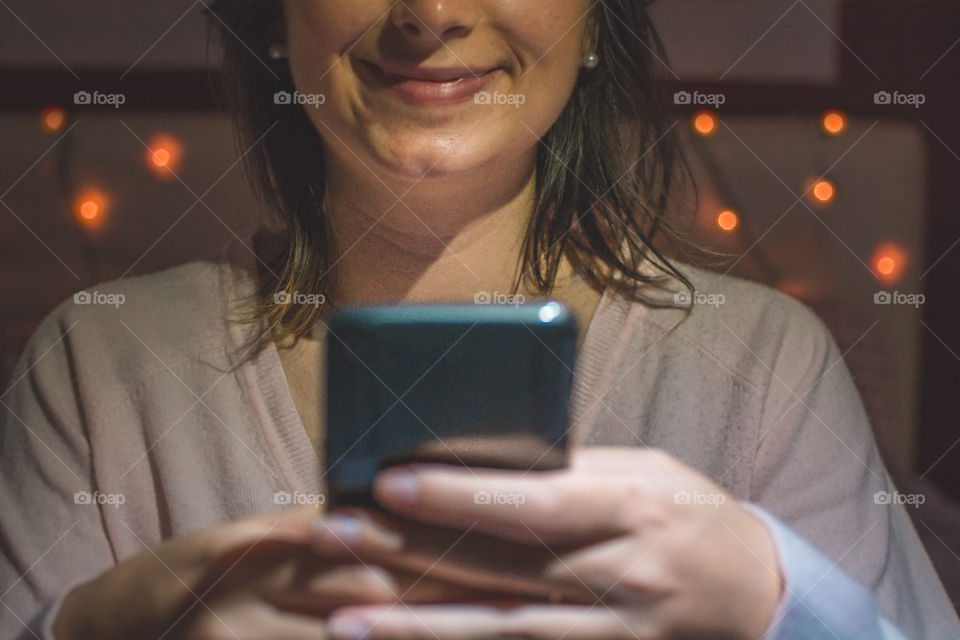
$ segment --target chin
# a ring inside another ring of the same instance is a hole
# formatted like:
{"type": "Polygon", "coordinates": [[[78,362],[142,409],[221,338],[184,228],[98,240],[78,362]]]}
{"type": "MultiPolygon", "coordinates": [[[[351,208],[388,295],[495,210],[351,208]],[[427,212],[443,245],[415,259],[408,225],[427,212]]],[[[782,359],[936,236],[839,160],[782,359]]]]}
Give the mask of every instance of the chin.
{"type": "Polygon", "coordinates": [[[496,145],[491,144],[491,140],[465,140],[459,135],[437,135],[424,139],[422,134],[412,139],[404,136],[394,138],[377,154],[379,162],[398,178],[416,182],[424,178],[436,178],[457,176],[485,167],[497,156],[496,145]]]}

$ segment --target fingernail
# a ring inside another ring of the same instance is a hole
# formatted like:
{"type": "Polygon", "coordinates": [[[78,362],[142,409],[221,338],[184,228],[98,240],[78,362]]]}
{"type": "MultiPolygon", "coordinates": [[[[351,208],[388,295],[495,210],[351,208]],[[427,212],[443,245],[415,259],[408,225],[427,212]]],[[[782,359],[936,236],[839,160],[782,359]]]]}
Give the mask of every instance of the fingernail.
{"type": "Polygon", "coordinates": [[[345,514],[335,513],[318,518],[315,525],[317,530],[323,535],[329,536],[346,545],[352,545],[359,541],[362,529],[362,524],[356,517],[345,514]]]}
{"type": "Polygon", "coordinates": [[[333,618],[329,624],[328,629],[330,635],[333,640],[359,640],[365,637],[369,633],[370,629],[369,625],[360,619],[354,618],[333,618]]]}
{"type": "Polygon", "coordinates": [[[400,469],[386,471],[380,475],[377,484],[377,489],[381,496],[394,503],[398,503],[400,506],[415,507],[419,499],[419,484],[415,474],[409,471],[400,469]]]}

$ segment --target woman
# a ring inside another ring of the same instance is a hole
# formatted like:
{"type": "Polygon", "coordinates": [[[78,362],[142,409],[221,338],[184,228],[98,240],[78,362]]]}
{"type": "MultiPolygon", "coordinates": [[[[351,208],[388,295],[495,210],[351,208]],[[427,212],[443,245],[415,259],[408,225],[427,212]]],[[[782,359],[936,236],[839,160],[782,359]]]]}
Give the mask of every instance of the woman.
{"type": "Polygon", "coordinates": [[[0,488],[7,510],[2,521],[3,637],[90,638],[760,638],[956,638],[960,626],[903,508],[876,498],[892,489],[841,355],[823,327],[804,307],[756,285],[670,264],[651,244],[657,230],[672,235],[665,212],[674,162],[671,128],[655,105],[653,68],[661,51],[642,2],[607,0],[260,1],[221,0],[210,13],[224,46],[240,128],[255,187],[285,225],[230,249],[220,264],[197,263],[97,288],[100,293],[123,293],[127,302],[115,308],[66,302],[46,319],[26,350],[6,396],[0,488]],[[505,609],[483,599],[512,597],[509,574],[492,594],[465,578],[455,585],[402,567],[411,542],[386,521],[360,512],[318,516],[315,505],[280,510],[277,503],[320,502],[324,320],[332,307],[366,302],[469,301],[481,290],[560,299],[573,309],[582,327],[571,426],[579,446],[568,470],[537,474],[416,465],[380,474],[375,492],[386,511],[544,548],[554,557],[532,575],[547,596],[505,609]],[[474,504],[478,489],[523,495],[523,509],[474,504]],[[323,293],[327,304],[283,304],[294,295],[323,293]]]}

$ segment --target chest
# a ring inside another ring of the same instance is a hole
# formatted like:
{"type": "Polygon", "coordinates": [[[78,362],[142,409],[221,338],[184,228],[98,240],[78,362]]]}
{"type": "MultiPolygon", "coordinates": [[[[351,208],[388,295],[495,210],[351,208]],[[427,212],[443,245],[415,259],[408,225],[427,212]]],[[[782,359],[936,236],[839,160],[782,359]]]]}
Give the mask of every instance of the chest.
{"type": "Polygon", "coordinates": [[[294,347],[278,349],[280,358],[288,384],[289,390],[304,428],[315,452],[322,460],[325,428],[326,405],[325,352],[325,339],[303,339],[294,347]]]}

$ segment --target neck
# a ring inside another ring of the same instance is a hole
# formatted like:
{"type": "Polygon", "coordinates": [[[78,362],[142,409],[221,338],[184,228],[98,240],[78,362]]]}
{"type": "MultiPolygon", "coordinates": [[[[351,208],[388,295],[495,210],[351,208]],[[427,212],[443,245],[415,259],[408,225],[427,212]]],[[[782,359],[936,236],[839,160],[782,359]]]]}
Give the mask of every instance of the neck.
{"type": "MultiPolygon", "coordinates": [[[[345,163],[330,163],[325,206],[331,232],[331,253],[327,292],[338,307],[351,304],[409,303],[424,302],[471,303],[479,292],[511,294],[520,274],[522,246],[535,201],[535,175],[533,158],[503,161],[500,166],[486,168],[481,175],[448,177],[428,176],[416,182],[375,175],[364,166],[352,167],[345,163]]],[[[552,297],[571,306],[581,326],[581,338],[600,296],[573,278],[569,263],[563,260],[552,297]]],[[[521,289],[527,300],[546,297],[521,289]]]]}
{"type": "Polygon", "coordinates": [[[510,292],[516,279],[524,234],[534,205],[535,179],[532,160],[525,168],[515,161],[505,161],[502,166],[487,168],[485,175],[429,176],[412,182],[373,173],[362,166],[357,170],[343,162],[331,162],[325,205],[332,235],[331,251],[330,292],[337,304],[403,302],[470,302],[478,291],[510,292]],[[491,180],[489,176],[502,176],[502,180],[491,180]]]}

